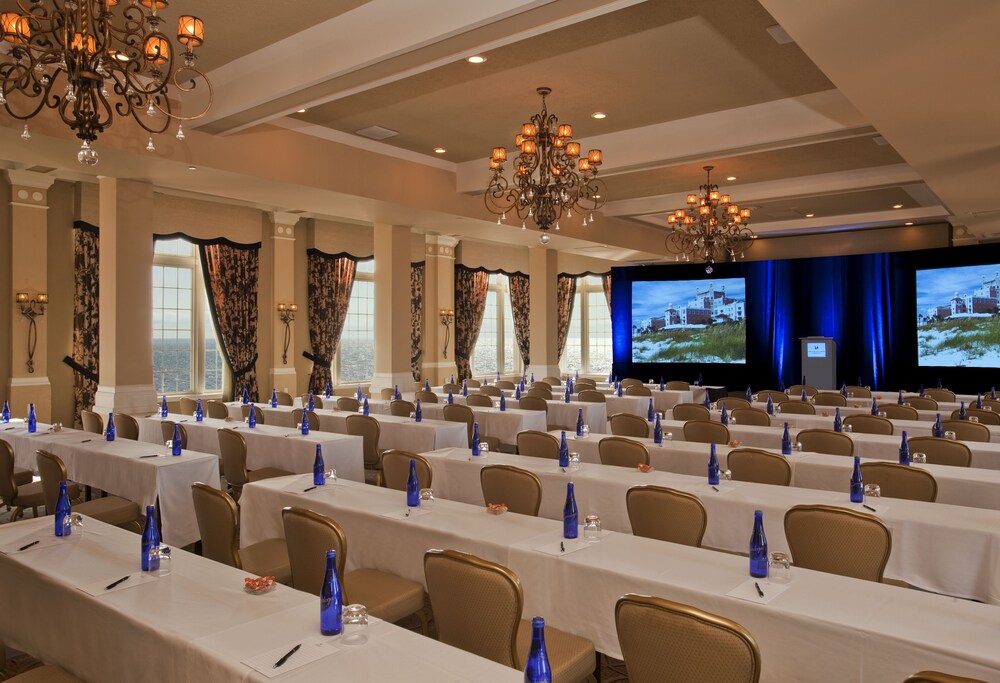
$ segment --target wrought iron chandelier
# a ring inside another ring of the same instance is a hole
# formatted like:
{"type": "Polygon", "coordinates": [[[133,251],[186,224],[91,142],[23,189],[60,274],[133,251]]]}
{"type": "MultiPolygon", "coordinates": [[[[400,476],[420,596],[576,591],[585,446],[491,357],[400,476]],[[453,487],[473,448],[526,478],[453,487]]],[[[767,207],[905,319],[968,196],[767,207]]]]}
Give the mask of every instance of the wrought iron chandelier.
{"type": "MultiPolygon", "coordinates": [[[[200,18],[186,14],[178,19],[177,42],[184,47],[182,65],[174,65],[175,48],[161,30],[162,20],[157,11],[167,8],[169,0],[100,0],[17,0],[18,11],[0,13],[2,36],[0,60],[0,103],[10,115],[24,122],[39,114],[44,106],[53,109],[83,142],[77,159],[86,166],[98,163],[98,154],[91,146],[116,117],[130,116],[150,134],[146,151],[155,151],[152,135],[164,132],[172,121],[178,123],[176,138],[184,140],[183,122],[200,118],[212,107],[213,89],[204,74],[195,67],[196,57],[194,50],[204,42],[204,24],[200,18]],[[190,92],[198,79],[204,79],[208,92],[207,106],[199,114],[184,116],[174,112],[173,91],[190,92]]],[[[22,136],[26,141],[31,136],[26,122],[22,136]]]]}
{"type": "Polygon", "coordinates": [[[741,208],[733,202],[730,195],[720,193],[717,185],[711,182],[710,174],[714,167],[705,165],[706,183],[700,186],[700,195],[688,194],[686,199],[688,206],[671,212],[666,219],[672,228],[665,240],[666,249],[678,259],[686,261],[701,259],[706,263],[706,273],[712,273],[714,262],[726,260],[736,261],[737,255],[743,259],[745,250],[751,247],[757,236],[748,226],[751,214],[750,208],[741,208]]]}
{"type": "Polygon", "coordinates": [[[557,116],[548,113],[545,99],[551,92],[551,88],[541,87],[535,91],[543,98],[541,112],[532,116],[514,139],[518,152],[514,160],[515,170],[509,182],[503,174],[507,153],[506,147],[494,147],[489,164],[493,175],[484,196],[487,209],[498,217],[498,224],[506,220],[508,212],[515,212],[522,221],[522,229],[527,229],[526,220],[532,218],[541,232],[540,243],[547,244],[550,240],[548,229],[560,230],[559,218],[572,216],[574,208],[583,213],[583,226],[594,221],[593,211],[599,209],[606,202],[603,182],[597,179],[598,169],[604,160],[600,149],[589,150],[586,157],[580,157],[580,143],[573,141],[573,126],[568,124],[559,124],[557,116]]]}

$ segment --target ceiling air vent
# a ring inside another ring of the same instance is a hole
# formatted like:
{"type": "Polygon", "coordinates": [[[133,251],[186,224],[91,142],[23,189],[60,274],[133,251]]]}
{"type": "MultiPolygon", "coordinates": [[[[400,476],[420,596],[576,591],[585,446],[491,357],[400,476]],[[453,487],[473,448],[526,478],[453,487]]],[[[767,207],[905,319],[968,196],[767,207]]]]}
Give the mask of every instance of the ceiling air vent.
{"type": "Polygon", "coordinates": [[[398,131],[396,131],[379,126],[371,126],[366,128],[356,131],[357,135],[378,141],[383,140],[398,135],[398,131]]]}

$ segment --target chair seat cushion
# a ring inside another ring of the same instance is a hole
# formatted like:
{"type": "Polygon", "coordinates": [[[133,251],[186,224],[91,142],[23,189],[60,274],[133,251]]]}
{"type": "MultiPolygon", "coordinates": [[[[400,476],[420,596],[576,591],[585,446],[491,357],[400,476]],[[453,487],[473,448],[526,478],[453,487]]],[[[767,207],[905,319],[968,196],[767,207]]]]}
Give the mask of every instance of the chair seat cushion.
{"type": "Polygon", "coordinates": [[[15,484],[20,487],[32,483],[33,479],[33,473],[27,469],[15,468],[13,473],[15,484]]]}
{"type": "Polygon", "coordinates": [[[424,591],[422,585],[392,574],[370,569],[359,569],[345,573],[343,584],[346,594],[351,603],[358,603],[366,605],[370,614],[390,622],[396,622],[422,609],[424,605],[424,591]]]}
{"type": "Polygon", "coordinates": [[[82,683],[81,679],[74,676],[58,666],[46,665],[34,668],[11,678],[6,679],[7,683],[82,683]]]}
{"type": "Polygon", "coordinates": [[[39,482],[32,482],[22,486],[19,485],[17,497],[13,501],[9,501],[12,505],[24,508],[44,506],[44,497],[40,480],[39,482]]]}
{"type": "Polygon", "coordinates": [[[248,481],[252,482],[259,481],[264,479],[289,476],[294,473],[276,468],[265,467],[257,469],[248,472],[248,481]]]}
{"type": "Polygon", "coordinates": [[[137,504],[121,497],[111,495],[100,498],[96,498],[90,501],[76,504],[72,506],[73,512],[92,517],[100,521],[116,526],[126,525],[138,521],[140,517],[140,511],[137,504]]]}
{"type": "MultiPolygon", "coordinates": [[[[589,640],[546,625],[545,630],[545,643],[551,669],[553,683],[578,683],[584,680],[594,671],[596,663],[594,645],[589,640]]],[[[519,625],[516,642],[519,661],[523,663],[527,661],[530,648],[532,626],[530,620],[522,620],[519,625]]]]}
{"type": "Polygon", "coordinates": [[[276,538],[264,540],[239,549],[239,556],[244,570],[258,576],[274,576],[279,583],[289,584],[291,580],[291,572],[287,546],[285,539],[276,538]]]}

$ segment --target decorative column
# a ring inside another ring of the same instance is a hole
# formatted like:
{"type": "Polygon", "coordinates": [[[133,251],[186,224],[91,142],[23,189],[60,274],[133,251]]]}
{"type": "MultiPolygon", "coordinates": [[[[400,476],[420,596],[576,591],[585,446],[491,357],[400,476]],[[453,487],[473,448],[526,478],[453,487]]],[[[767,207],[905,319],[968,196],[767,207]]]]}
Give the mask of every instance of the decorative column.
{"type": "Polygon", "coordinates": [[[450,236],[425,235],[425,272],[423,373],[434,386],[440,385],[458,372],[454,355],[454,278],[455,250],[458,240],[450,236]],[[447,327],[442,321],[444,317],[442,311],[451,313],[447,327]]]}
{"type": "Polygon", "coordinates": [[[100,237],[100,380],[95,399],[95,410],[105,415],[109,412],[150,413],[157,407],[157,398],[153,384],[152,347],[152,270],[154,247],[152,236],[154,223],[153,188],[150,183],[106,177],[100,177],[99,211],[100,237]]]}
{"type": "Polygon", "coordinates": [[[375,223],[374,230],[375,277],[374,282],[375,304],[375,359],[374,374],[371,385],[372,394],[377,397],[379,390],[399,385],[401,390],[412,390],[414,383],[410,363],[410,331],[411,327],[410,310],[410,227],[375,223]]]}
{"type": "Polygon", "coordinates": [[[557,251],[541,246],[529,248],[530,281],[529,286],[530,304],[530,353],[531,363],[526,372],[530,376],[532,371],[539,380],[546,376],[560,376],[557,343],[557,326],[558,316],[557,293],[557,251]]]}
{"type": "Polygon", "coordinates": [[[47,256],[48,236],[48,191],[55,179],[51,176],[28,171],[7,170],[11,191],[10,286],[11,306],[10,376],[6,392],[13,415],[26,417],[29,403],[35,403],[36,417],[41,421],[51,421],[51,387],[47,373],[47,326],[45,314],[48,298],[47,256]]]}
{"type": "Polygon", "coordinates": [[[297,392],[297,377],[295,367],[295,357],[296,350],[294,321],[300,316],[306,316],[308,308],[305,301],[295,301],[295,232],[298,216],[292,214],[273,212],[269,270],[271,275],[270,292],[261,291],[262,299],[267,303],[269,312],[274,322],[272,329],[273,340],[271,357],[269,361],[269,378],[261,388],[262,394],[270,395],[270,387],[290,393],[294,396],[297,392]]]}

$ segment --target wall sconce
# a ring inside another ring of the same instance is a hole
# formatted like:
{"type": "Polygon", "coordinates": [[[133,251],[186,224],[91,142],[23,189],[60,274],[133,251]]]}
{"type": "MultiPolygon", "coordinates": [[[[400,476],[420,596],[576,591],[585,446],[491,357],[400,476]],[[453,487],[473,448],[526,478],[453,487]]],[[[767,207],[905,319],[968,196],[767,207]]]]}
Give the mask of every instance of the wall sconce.
{"type": "Polygon", "coordinates": [[[29,294],[19,291],[15,296],[15,302],[18,306],[22,315],[28,318],[29,322],[27,342],[28,348],[27,369],[29,373],[34,373],[33,358],[37,343],[37,330],[35,318],[44,314],[46,306],[49,302],[48,295],[43,292],[36,293],[36,299],[29,299],[29,294]]]}
{"type": "Polygon", "coordinates": [[[443,357],[447,359],[447,349],[450,339],[450,327],[454,320],[454,310],[446,309],[440,309],[440,320],[446,329],[446,333],[443,351],[443,357]]]}
{"type": "Polygon", "coordinates": [[[287,355],[291,336],[290,327],[290,323],[294,321],[297,310],[297,305],[293,303],[290,304],[278,303],[277,308],[279,314],[279,318],[284,327],[284,342],[282,360],[283,364],[287,364],[287,355]]]}

